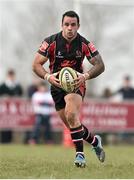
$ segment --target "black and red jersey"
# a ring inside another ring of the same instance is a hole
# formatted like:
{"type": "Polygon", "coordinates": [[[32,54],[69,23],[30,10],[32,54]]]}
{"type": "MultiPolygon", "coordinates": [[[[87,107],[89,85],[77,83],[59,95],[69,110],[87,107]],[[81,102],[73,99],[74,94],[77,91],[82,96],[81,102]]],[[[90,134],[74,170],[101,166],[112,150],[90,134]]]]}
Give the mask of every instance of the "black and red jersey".
{"type": "Polygon", "coordinates": [[[87,40],[78,33],[77,34],[76,38],[69,43],[62,35],[62,32],[60,32],[47,38],[43,41],[38,51],[40,54],[48,58],[49,58],[50,64],[50,72],[53,73],[59,71],[64,67],[71,67],[77,71],[81,73],[83,72],[83,68],[82,66],[85,55],[89,61],[93,56],[95,56],[99,53],[96,49],[93,43],[87,40]]]}

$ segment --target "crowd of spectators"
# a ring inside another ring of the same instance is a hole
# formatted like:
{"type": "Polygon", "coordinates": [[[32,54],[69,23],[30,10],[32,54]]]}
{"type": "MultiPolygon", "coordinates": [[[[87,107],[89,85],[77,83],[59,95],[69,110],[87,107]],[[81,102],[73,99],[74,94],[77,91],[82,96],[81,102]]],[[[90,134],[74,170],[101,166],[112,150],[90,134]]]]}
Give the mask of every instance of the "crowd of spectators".
{"type": "MultiPolygon", "coordinates": [[[[52,131],[50,121],[50,112],[52,100],[50,97],[51,96],[49,92],[49,84],[45,84],[45,82],[40,79],[36,77],[33,77],[33,81],[32,82],[27,88],[25,94],[24,91],[23,86],[19,82],[17,79],[16,73],[14,69],[9,69],[6,74],[5,81],[0,84],[0,97],[6,97],[10,98],[17,97],[26,97],[30,99],[33,104],[33,106],[36,106],[35,111],[35,123],[33,127],[33,131],[28,136],[26,132],[27,143],[28,141],[31,145],[33,143],[35,144],[39,142],[39,139],[41,127],[43,125],[45,130],[43,136],[44,134],[44,140],[46,137],[46,143],[52,142],[52,131]]],[[[133,101],[134,99],[134,88],[132,84],[132,80],[130,75],[125,75],[122,79],[122,85],[117,90],[113,92],[110,87],[106,87],[102,93],[102,94],[100,98],[113,102],[111,101],[133,101]]],[[[11,129],[8,129],[4,130],[0,130],[0,138],[1,136],[0,142],[7,143],[12,142],[13,135],[13,131],[11,129]]],[[[127,134],[123,133],[121,138],[124,138],[127,134]]]]}
{"type": "MultiPolygon", "coordinates": [[[[46,143],[48,143],[52,142],[52,130],[50,122],[50,114],[52,101],[51,94],[50,96],[48,85],[43,81],[36,77],[33,78],[33,82],[29,85],[26,91],[26,94],[24,94],[24,90],[22,85],[21,85],[17,79],[16,73],[14,69],[9,69],[7,72],[5,80],[0,85],[0,97],[5,97],[10,99],[16,97],[26,97],[30,99],[32,104],[34,108],[35,118],[35,123],[33,127],[33,132],[26,131],[25,132],[25,136],[24,141],[28,141],[29,139],[29,143],[39,143],[40,135],[40,131],[42,128],[41,126],[45,127],[44,128],[44,138],[46,143]]],[[[8,143],[12,142],[13,136],[13,130],[9,128],[10,129],[5,128],[7,129],[0,130],[0,142],[4,143],[8,143]]]]}

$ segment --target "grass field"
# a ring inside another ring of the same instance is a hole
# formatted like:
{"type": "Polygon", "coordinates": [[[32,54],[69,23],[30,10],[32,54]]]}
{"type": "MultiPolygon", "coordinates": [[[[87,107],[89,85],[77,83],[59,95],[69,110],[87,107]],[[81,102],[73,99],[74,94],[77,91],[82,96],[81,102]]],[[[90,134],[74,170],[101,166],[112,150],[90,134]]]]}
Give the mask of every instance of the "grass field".
{"type": "Polygon", "coordinates": [[[107,157],[105,163],[100,163],[94,154],[88,146],[85,147],[85,152],[87,164],[86,168],[82,169],[74,167],[73,163],[74,157],[74,150],[71,148],[66,148],[62,146],[56,145],[47,146],[47,145],[30,146],[26,145],[0,145],[0,178],[4,178],[8,179],[15,178],[19,179],[24,178],[31,178],[54,179],[62,179],[60,178],[69,179],[105,179],[122,178],[126,179],[130,178],[134,178],[134,146],[106,146],[105,149],[107,157]]]}

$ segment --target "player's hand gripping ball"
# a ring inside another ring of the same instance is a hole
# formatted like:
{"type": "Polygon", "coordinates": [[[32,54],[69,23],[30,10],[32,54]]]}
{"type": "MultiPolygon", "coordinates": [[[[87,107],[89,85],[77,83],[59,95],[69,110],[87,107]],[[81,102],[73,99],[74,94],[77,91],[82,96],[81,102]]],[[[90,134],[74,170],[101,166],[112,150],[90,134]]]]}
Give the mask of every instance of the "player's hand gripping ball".
{"type": "Polygon", "coordinates": [[[69,67],[65,67],[63,68],[62,68],[59,74],[59,79],[61,87],[63,90],[69,93],[74,91],[75,90],[74,79],[78,78],[77,77],[77,72],[73,69],[69,67]]]}

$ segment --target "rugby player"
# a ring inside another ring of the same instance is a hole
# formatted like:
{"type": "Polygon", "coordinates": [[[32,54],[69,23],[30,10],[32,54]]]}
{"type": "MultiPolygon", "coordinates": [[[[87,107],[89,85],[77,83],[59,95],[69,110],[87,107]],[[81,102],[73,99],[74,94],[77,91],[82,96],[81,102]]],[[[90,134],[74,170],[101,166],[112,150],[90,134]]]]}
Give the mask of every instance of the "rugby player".
{"type": "Polygon", "coordinates": [[[77,167],[86,167],[86,162],[84,154],[83,145],[83,140],[84,140],[91,144],[100,162],[104,162],[105,158],[105,153],[102,146],[101,139],[100,135],[93,135],[81,122],[79,118],[80,110],[85,93],[86,88],[85,83],[86,81],[97,77],[104,71],[105,67],[101,56],[98,51],[95,47],[93,43],[89,41],[77,32],[80,26],[80,22],[79,17],[77,13],[73,11],[68,11],[63,14],[62,18],[61,31],[44,39],[39,49],[35,56],[33,64],[33,70],[39,77],[48,81],[51,85],[51,92],[55,105],[56,110],[58,113],[61,119],[70,130],[72,140],[75,146],[76,152],[74,163],[77,167]],[[78,90],[72,93],[67,93],[61,89],[58,77],[58,72],[64,67],[71,67],[78,72],[78,77],[75,82],[75,85],[78,90]],[[89,62],[93,65],[88,71],[84,73],[82,64],[85,56],[89,62]],[[42,66],[49,60],[49,64],[50,71],[48,71],[42,66]]]}

